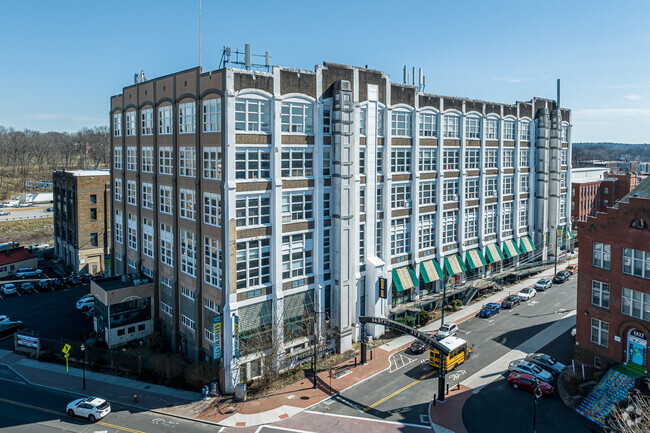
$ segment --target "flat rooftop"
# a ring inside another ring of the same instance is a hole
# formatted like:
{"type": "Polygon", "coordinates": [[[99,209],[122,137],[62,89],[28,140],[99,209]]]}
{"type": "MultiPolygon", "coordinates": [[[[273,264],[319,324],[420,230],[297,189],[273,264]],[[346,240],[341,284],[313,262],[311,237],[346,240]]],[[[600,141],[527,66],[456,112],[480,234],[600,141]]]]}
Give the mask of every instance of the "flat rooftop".
{"type": "MultiPolygon", "coordinates": [[[[101,289],[105,291],[112,291],[121,289],[128,288],[135,286],[133,278],[129,278],[128,281],[123,281],[123,276],[117,276],[113,277],[106,278],[96,279],[92,281],[101,289]]],[[[141,285],[151,283],[154,281],[143,275],[139,275],[134,279],[138,279],[141,281],[136,285],[141,285]]]]}
{"type": "Polygon", "coordinates": [[[76,177],[80,177],[101,176],[110,176],[110,169],[97,169],[95,170],[79,170],[65,171],[57,170],[76,177]]]}

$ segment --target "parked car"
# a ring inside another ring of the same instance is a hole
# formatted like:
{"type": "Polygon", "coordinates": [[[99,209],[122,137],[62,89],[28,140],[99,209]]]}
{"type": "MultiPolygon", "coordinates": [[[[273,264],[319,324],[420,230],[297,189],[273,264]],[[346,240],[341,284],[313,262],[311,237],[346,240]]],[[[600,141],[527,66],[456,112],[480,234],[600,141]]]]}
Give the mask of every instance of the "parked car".
{"type": "Polygon", "coordinates": [[[487,303],[489,304],[485,304],[479,312],[479,317],[484,318],[488,318],[494,315],[499,313],[501,308],[500,304],[496,303],[487,303]]]}
{"type": "Polygon", "coordinates": [[[94,278],[92,274],[91,274],[88,273],[81,276],[81,280],[83,284],[87,284],[94,279],[92,278],[94,278]]]}
{"type": "Polygon", "coordinates": [[[572,275],[577,273],[578,271],[578,265],[576,264],[574,265],[570,265],[565,268],[565,272],[566,271],[572,275]]]}
{"type": "Polygon", "coordinates": [[[15,284],[12,283],[8,283],[3,286],[2,287],[2,292],[3,296],[8,296],[17,294],[17,288],[15,284]]]}
{"type": "Polygon", "coordinates": [[[518,294],[518,295],[523,301],[527,301],[531,298],[535,296],[537,292],[534,288],[523,288],[518,294]]]}
{"type": "Polygon", "coordinates": [[[419,354],[423,353],[427,348],[428,350],[428,344],[420,339],[416,339],[410,346],[410,351],[415,354],[419,354]]]}
{"type": "Polygon", "coordinates": [[[91,422],[95,422],[95,421],[103,418],[110,413],[111,409],[110,404],[106,401],[102,399],[94,397],[90,397],[86,398],[78,399],[69,403],[66,408],[66,411],[69,416],[78,416],[86,418],[91,422]]]}
{"type": "Polygon", "coordinates": [[[552,382],[553,378],[552,374],[533,363],[524,359],[521,359],[510,362],[508,370],[517,372],[529,374],[533,376],[542,381],[550,383],[552,382]]]}
{"type": "Polygon", "coordinates": [[[59,279],[58,278],[54,278],[48,281],[50,281],[50,287],[54,289],[62,289],[66,287],[64,283],[59,279]]]}
{"type": "Polygon", "coordinates": [[[560,271],[555,275],[553,279],[553,283],[559,284],[563,283],[569,279],[571,274],[570,274],[566,271],[560,271]]]}
{"type": "Polygon", "coordinates": [[[10,212],[4,211],[0,211],[0,216],[6,216],[10,215],[10,212]]]}
{"type": "Polygon", "coordinates": [[[25,328],[23,322],[19,321],[11,322],[5,322],[0,325],[0,339],[12,335],[16,332],[21,330],[25,328]]]}
{"type": "Polygon", "coordinates": [[[30,282],[23,282],[20,287],[21,294],[22,293],[24,294],[29,293],[34,293],[35,291],[35,287],[34,283],[30,282]]]}
{"type": "Polygon", "coordinates": [[[446,337],[456,335],[458,331],[458,327],[455,323],[451,322],[448,322],[443,324],[440,328],[434,335],[434,337],[438,340],[440,340],[446,338],[446,337]]]}
{"type": "Polygon", "coordinates": [[[90,308],[94,307],[94,302],[95,300],[94,296],[87,295],[79,299],[76,304],[76,309],[82,311],[86,310],[90,308]]]}
{"type": "Polygon", "coordinates": [[[46,210],[46,212],[53,212],[53,207],[48,207],[46,210]]]}
{"type": "Polygon", "coordinates": [[[50,247],[50,244],[46,243],[40,243],[29,247],[30,250],[35,251],[42,250],[46,249],[50,247]]]}
{"type": "Polygon", "coordinates": [[[88,319],[94,318],[95,314],[95,310],[93,306],[92,308],[91,308],[87,310],[83,313],[88,319]]]}
{"type": "Polygon", "coordinates": [[[18,278],[36,277],[40,277],[43,273],[43,271],[39,269],[27,268],[22,268],[18,269],[15,276],[18,278]]]}
{"type": "Polygon", "coordinates": [[[69,276],[64,279],[64,284],[70,287],[78,286],[82,284],[81,278],[76,276],[69,276]]]}
{"type": "Polygon", "coordinates": [[[510,295],[504,299],[501,304],[501,307],[510,309],[517,305],[520,305],[521,299],[522,298],[517,295],[510,295]]]}
{"type": "Polygon", "coordinates": [[[552,287],[552,282],[550,279],[546,278],[541,278],[543,279],[538,280],[536,284],[534,285],[534,289],[537,291],[544,291],[552,287]]]}
{"type": "Polygon", "coordinates": [[[536,364],[542,368],[556,375],[561,373],[567,366],[557,361],[556,359],[549,355],[541,353],[534,353],[527,355],[525,359],[536,364]]]}
{"type": "Polygon", "coordinates": [[[538,385],[543,395],[552,395],[554,391],[554,387],[548,383],[543,381],[539,381],[533,376],[529,374],[517,372],[511,372],[508,377],[508,382],[516,389],[520,388],[529,392],[533,393],[538,385]]]}
{"type": "Polygon", "coordinates": [[[0,325],[11,322],[10,318],[8,316],[4,315],[0,315],[0,325]]]}
{"type": "Polygon", "coordinates": [[[48,291],[51,289],[51,285],[50,280],[44,280],[39,280],[36,284],[36,290],[40,292],[48,291]]]}

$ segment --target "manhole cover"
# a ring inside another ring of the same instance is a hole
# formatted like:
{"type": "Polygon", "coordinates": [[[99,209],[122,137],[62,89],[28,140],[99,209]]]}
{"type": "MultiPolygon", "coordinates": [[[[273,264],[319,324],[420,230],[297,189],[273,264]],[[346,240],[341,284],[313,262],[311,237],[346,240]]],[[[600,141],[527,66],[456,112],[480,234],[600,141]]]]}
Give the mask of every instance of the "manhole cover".
{"type": "Polygon", "coordinates": [[[307,396],[303,396],[299,398],[302,400],[308,400],[311,398],[307,396]]]}

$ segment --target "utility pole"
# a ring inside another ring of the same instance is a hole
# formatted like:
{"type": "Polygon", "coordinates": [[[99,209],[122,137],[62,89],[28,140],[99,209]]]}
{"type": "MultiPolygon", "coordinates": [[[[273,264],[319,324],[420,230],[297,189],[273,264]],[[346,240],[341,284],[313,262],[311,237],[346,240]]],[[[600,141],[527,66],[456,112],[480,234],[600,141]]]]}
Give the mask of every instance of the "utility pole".
{"type": "Polygon", "coordinates": [[[441,326],[444,325],[445,317],[446,295],[446,292],[447,286],[451,280],[452,276],[448,276],[446,283],[443,279],[443,292],[442,305],[441,326]]]}
{"type": "Polygon", "coordinates": [[[556,237],[555,244],[555,263],[554,274],[557,274],[557,264],[558,260],[557,256],[558,252],[558,229],[556,226],[555,233],[556,237]]]}

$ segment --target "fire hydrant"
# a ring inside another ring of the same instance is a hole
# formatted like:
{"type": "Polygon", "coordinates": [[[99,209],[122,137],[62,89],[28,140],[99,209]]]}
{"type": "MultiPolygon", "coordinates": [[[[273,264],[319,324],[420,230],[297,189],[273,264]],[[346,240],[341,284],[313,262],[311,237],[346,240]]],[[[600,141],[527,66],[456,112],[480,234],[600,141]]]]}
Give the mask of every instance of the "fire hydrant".
{"type": "Polygon", "coordinates": [[[137,401],[137,395],[134,394],[133,398],[133,402],[136,403],[137,403],[138,399],[137,401]]]}

